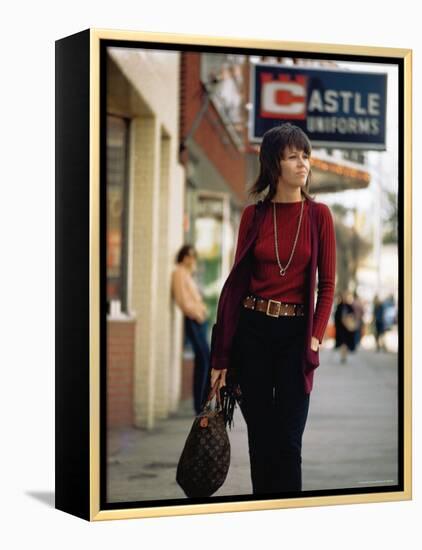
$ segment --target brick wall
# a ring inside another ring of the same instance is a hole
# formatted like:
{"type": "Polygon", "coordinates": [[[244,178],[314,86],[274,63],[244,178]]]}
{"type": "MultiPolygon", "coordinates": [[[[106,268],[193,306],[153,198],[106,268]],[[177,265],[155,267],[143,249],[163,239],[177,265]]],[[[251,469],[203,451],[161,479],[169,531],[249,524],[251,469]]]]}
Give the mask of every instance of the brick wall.
{"type": "Polygon", "coordinates": [[[107,324],[107,411],[107,424],[109,428],[133,425],[133,377],[135,320],[121,321],[111,321],[109,320],[107,324]]]}
{"type": "Polygon", "coordinates": [[[193,358],[183,358],[182,377],[181,399],[182,401],[193,397],[193,358]]]}

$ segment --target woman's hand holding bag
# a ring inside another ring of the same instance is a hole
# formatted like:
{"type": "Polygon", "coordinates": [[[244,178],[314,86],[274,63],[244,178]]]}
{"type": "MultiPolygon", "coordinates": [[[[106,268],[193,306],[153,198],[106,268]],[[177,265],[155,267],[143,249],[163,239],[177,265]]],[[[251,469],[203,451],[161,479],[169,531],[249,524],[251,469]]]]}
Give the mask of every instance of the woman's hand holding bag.
{"type": "Polygon", "coordinates": [[[216,382],[219,381],[218,389],[219,391],[222,387],[226,386],[226,379],[227,369],[220,369],[220,370],[211,368],[211,381],[210,381],[212,388],[216,382]]]}

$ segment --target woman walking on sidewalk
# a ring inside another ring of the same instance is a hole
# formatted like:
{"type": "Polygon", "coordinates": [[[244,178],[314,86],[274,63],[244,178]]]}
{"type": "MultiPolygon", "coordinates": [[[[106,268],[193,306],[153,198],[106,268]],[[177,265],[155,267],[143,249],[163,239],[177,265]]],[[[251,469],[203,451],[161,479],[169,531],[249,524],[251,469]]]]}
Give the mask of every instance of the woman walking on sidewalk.
{"type": "Polygon", "coordinates": [[[254,198],[267,189],[265,199],[245,207],[241,218],[234,264],[220,296],[216,323],[213,328],[211,356],[211,385],[217,384],[229,393],[232,413],[234,396],[240,405],[247,427],[253,494],[297,492],[302,490],[301,457],[302,438],[307,418],[314,371],[319,364],[319,348],[329,319],[334,297],[336,256],[334,227],[330,210],[325,204],[316,202],[308,193],[311,174],[310,160],[311,144],[305,133],[298,127],[287,123],[273,128],[264,134],[260,150],[260,173],[250,192],[254,198]],[[317,268],[318,272],[318,295],[314,310],[317,268]]]}
{"type": "Polygon", "coordinates": [[[343,364],[347,362],[348,351],[354,352],[356,348],[356,332],[358,326],[352,301],[354,297],[350,291],[346,290],[341,293],[340,298],[336,307],[334,316],[335,324],[335,348],[340,350],[340,362],[343,364]]]}
{"type": "Polygon", "coordinates": [[[207,383],[209,379],[209,360],[210,352],[207,337],[207,316],[208,312],[199,290],[192,276],[196,269],[197,253],[192,245],[183,245],[177,254],[176,263],[172,276],[172,290],[175,301],[184,314],[184,323],[185,335],[191,344],[194,354],[193,396],[195,413],[198,415],[201,411],[204,395],[207,389],[207,383]]]}

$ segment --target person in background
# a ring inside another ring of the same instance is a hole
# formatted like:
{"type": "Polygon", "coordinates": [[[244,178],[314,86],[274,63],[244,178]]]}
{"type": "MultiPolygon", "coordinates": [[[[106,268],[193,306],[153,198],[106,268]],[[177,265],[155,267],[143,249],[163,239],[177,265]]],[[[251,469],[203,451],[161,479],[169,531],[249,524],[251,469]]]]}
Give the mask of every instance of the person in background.
{"type": "Polygon", "coordinates": [[[353,306],[353,294],[347,290],[341,293],[336,309],[335,313],[336,341],[335,348],[340,348],[340,359],[341,363],[346,363],[348,352],[355,352],[356,344],[355,334],[357,327],[356,319],[353,306]]]}
{"type": "Polygon", "coordinates": [[[386,349],[384,341],[385,325],[385,321],[384,316],[385,308],[384,303],[380,300],[377,294],[374,296],[373,309],[373,314],[374,332],[376,343],[376,351],[384,350],[385,352],[386,349]]]}
{"type": "Polygon", "coordinates": [[[384,317],[385,331],[390,330],[393,326],[393,325],[397,324],[397,311],[394,296],[395,295],[391,294],[384,300],[384,317]]]}
{"type": "Polygon", "coordinates": [[[357,327],[355,333],[355,347],[357,348],[359,345],[362,337],[363,327],[364,307],[362,301],[358,295],[357,291],[355,289],[353,302],[352,304],[356,320],[357,327]]]}
{"type": "Polygon", "coordinates": [[[176,265],[172,274],[172,290],[173,298],[184,314],[184,323],[185,335],[191,344],[194,354],[193,395],[195,414],[201,413],[204,396],[208,386],[209,374],[210,348],[207,339],[207,319],[208,311],[197,285],[192,275],[196,271],[197,261],[197,255],[193,246],[186,244],[179,251],[176,258],[176,265]]]}

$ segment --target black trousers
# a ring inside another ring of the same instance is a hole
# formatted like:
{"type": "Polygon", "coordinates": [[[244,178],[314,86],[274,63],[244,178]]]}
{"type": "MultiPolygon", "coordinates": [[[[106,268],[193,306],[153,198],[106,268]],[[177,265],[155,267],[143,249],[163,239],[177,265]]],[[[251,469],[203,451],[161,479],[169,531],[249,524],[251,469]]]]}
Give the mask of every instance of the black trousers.
{"type": "Polygon", "coordinates": [[[271,493],[297,492],[302,490],[301,457],[302,438],[307,418],[309,406],[309,394],[305,394],[302,370],[302,357],[305,341],[306,317],[286,316],[277,318],[242,307],[238,326],[233,344],[233,351],[239,370],[239,382],[243,397],[241,409],[247,425],[252,488],[254,494],[271,493]]]}

